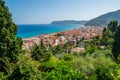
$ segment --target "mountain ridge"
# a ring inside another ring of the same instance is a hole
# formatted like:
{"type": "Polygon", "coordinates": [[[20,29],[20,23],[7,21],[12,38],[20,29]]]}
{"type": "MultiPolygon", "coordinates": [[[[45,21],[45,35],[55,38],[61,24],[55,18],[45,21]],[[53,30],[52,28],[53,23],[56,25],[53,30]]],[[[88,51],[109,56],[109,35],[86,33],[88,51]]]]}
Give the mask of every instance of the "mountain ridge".
{"type": "Polygon", "coordinates": [[[120,8],[119,10],[106,13],[107,14],[104,14],[92,19],[85,23],[85,26],[99,26],[106,27],[110,21],[115,20],[119,21],[117,22],[120,23],[120,8]]]}
{"type": "Polygon", "coordinates": [[[77,25],[90,26],[95,26],[106,27],[109,23],[110,22],[114,20],[117,20],[120,25],[120,9],[118,10],[109,12],[101,15],[92,19],[87,21],[88,20],[79,20],[81,21],[73,20],[68,20],[58,21],[54,21],[50,23],[53,25],[69,25],[73,24],[77,25]]]}

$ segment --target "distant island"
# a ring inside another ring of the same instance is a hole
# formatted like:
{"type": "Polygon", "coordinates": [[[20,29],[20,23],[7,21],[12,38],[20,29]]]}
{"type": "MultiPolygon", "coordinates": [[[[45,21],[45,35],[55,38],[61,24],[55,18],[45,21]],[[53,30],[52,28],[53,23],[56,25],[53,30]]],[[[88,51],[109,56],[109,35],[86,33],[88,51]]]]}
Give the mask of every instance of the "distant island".
{"type": "Polygon", "coordinates": [[[50,24],[54,25],[58,24],[56,25],[69,25],[73,24],[74,26],[74,24],[79,25],[86,25],[84,24],[88,21],[83,20],[83,21],[69,20],[66,20],[62,21],[54,21],[50,24]]]}

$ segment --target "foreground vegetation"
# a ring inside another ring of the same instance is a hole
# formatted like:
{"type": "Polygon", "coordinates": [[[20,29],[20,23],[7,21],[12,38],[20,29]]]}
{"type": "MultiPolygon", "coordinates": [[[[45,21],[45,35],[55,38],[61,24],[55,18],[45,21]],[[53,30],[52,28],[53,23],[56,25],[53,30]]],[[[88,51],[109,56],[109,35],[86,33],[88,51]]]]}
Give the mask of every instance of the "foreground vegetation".
{"type": "Polygon", "coordinates": [[[11,15],[8,10],[3,0],[0,0],[0,80],[116,80],[120,79],[120,67],[119,62],[120,58],[119,55],[120,53],[119,48],[120,42],[119,44],[120,38],[119,34],[120,30],[120,27],[118,27],[117,21],[112,21],[108,26],[108,28],[105,28],[103,32],[103,36],[102,38],[96,37],[91,41],[84,41],[86,46],[85,47],[85,52],[79,53],[70,53],[71,45],[72,44],[66,43],[62,48],[61,46],[51,47],[47,50],[43,43],[41,40],[41,45],[35,45],[31,51],[23,50],[22,49],[22,39],[16,37],[17,30],[17,26],[12,22],[11,15]],[[100,48],[99,44],[100,45],[105,45],[105,48],[100,48]],[[68,50],[66,54],[66,49],[68,50]]]}

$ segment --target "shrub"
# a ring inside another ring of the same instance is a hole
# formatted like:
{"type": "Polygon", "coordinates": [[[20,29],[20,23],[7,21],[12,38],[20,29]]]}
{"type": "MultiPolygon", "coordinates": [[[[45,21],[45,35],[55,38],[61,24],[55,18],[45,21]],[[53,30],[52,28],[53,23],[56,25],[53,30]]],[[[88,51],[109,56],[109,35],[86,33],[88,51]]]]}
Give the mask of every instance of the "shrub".
{"type": "Polygon", "coordinates": [[[71,61],[73,58],[74,57],[70,54],[66,54],[68,55],[64,55],[64,60],[67,61],[71,61]]]}
{"type": "Polygon", "coordinates": [[[38,69],[38,67],[41,65],[37,62],[32,60],[28,60],[24,61],[25,62],[18,64],[20,65],[17,65],[13,72],[6,78],[9,80],[39,80],[43,79],[42,74],[38,69]]]}
{"type": "Polygon", "coordinates": [[[97,80],[97,75],[95,74],[91,74],[93,75],[89,76],[88,80],[97,80]]]}
{"type": "Polygon", "coordinates": [[[81,72],[74,69],[68,62],[62,61],[61,61],[55,69],[55,70],[50,71],[52,72],[47,72],[46,75],[46,80],[85,80],[85,75],[81,73],[81,72]]]}
{"type": "Polygon", "coordinates": [[[0,80],[3,80],[4,78],[3,73],[0,72],[0,80]]]}
{"type": "Polygon", "coordinates": [[[113,80],[113,78],[110,73],[109,68],[105,66],[99,66],[96,71],[97,79],[100,80],[113,80]]]}

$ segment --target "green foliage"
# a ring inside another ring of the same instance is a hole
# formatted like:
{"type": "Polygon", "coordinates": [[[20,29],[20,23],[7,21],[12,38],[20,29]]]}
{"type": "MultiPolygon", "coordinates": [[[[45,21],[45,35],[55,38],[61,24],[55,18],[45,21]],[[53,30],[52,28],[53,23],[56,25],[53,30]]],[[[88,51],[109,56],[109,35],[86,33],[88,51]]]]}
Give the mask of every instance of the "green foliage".
{"type": "Polygon", "coordinates": [[[98,80],[96,74],[94,74],[88,77],[90,78],[87,80],[98,80]]]}
{"type": "Polygon", "coordinates": [[[103,33],[108,29],[106,28],[104,28],[103,31],[103,33]]]}
{"type": "Polygon", "coordinates": [[[112,43],[114,42],[113,35],[113,34],[110,30],[106,29],[108,30],[104,31],[103,32],[102,45],[108,46],[106,45],[112,45],[112,43]]]}
{"type": "Polygon", "coordinates": [[[69,42],[65,43],[62,47],[61,45],[54,46],[56,47],[51,47],[50,50],[53,54],[54,56],[55,54],[55,56],[59,54],[68,53],[66,54],[70,53],[73,46],[73,44],[69,42]]]}
{"type": "Polygon", "coordinates": [[[63,54],[56,54],[55,57],[60,60],[62,60],[64,56],[66,53],[61,53],[63,54]]]}
{"type": "Polygon", "coordinates": [[[22,40],[20,38],[16,38],[17,28],[17,27],[13,22],[11,17],[12,17],[8,9],[5,5],[5,2],[2,0],[0,0],[0,55],[1,59],[3,57],[8,57],[11,63],[12,62],[17,62],[17,57],[19,53],[20,55],[21,50],[22,40]]]}
{"type": "Polygon", "coordinates": [[[119,50],[120,46],[120,25],[116,31],[114,38],[114,41],[112,51],[114,58],[117,59],[117,58],[120,54],[120,48],[119,50]]]}
{"type": "Polygon", "coordinates": [[[60,45],[56,45],[58,46],[53,47],[51,51],[52,51],[53,55],[59,54],[63,53],[63,49],[60,45]]]}
{"type": "Polygon", "coordinates": [[[115,65],[111,66],[111,70],[112,68],[111,74],[114,79],[115,80],[119,80],[120,78],[120,65],[118,64],[119,65],[115,65]]]}
{"type": "Polygon", "coordinates": [[[118,25],[118,21],[112,21],[108,24],[108,28],[113,34],[117,29],[118,25]]]}
{"type": "Polygon", "coordinates": [[[63,59],[66,61],[71,61],[73,58],[73,56],[69,54],[65,54],[67,55],[64,55],[63,59]]]}
{"type": "Polygon", "coordinates": [[[102,65],[104,66],[104,65],[108,66],[106,65],[113,65],[117,63],[113,62],[113,60],[111,58],[112,55],[111,50],[107,49],[105,50],[100,50],[93,52],[95,53],[89,54],[88,54],[84,57],[81,56],[75,57],[74,58],[71,62],[72,62],[72,64],[74,67],[75,68],[79,70],[82,70],[82,72],[90,76],[92,74],[94,74],[97,68],[98,67],[102,65]]]}
{"type": "Polygon", "coordinates": [[[0,80],[4,80],[4,76],[3,73],[0,72],[0,80]]]}
{"type": "Polygon", "coordinates": [[[108,27],[106,28],[104,28],[103,33],[103,37],[101,43],[102,41],[102,45],[108,46],[106,45],[112,45],[114,41],[114,38],[113,38],[118,27],[118,22],[116,21],[111,21],[108,25],[108,27]]]}
{"type": "Polygon", "coordinates": [[[73,48],[73,44],[69,42],[65,43],[62,49],[63,49],[65,53],[70,53],[72,48],[73,48]]]}
{"type": "Polygon", "coordinates": [[[35,46],[33,48],[31,52],[31,56],[34,60],[41,61],[45,61],[49,60],[49,59],[51,55],[52,54],[48,51],[47,51],[45,47],[42,47],[35,44],[35,46]]]}
{"type": "Polygon", "coordinates": [[[100,80],[113,80],[113,78],[110,73],[109,68],[105,66],[100,66],[96,69],[97,79],[100,80]]]}
{"type": "Polygon", "coordinates": [[[50,72],[46,73],[46,80],[85,80],[85,78],[84,74],[83,74],[79,71],[74,70],[74,68],[72,68],[70,64],[66,62],[62,61],[63,62],[60,62],[56,68],[54,68],[56,69],[50,72]]]}
{"type": "Polygon", "coordinates": [[[9,80],[39,80],[43,79],[42,76],[42,74],[38,69],[40,65],[38,62],[32,60],[28,60],[24,59],[25,60],[21,62],[17,65],[12,74],[11,74],[6,78],[9,80]]]}
{"type": "Polygon", "coordinates": [[[40,67],[39,68],[41,71],[46,72],[50,72],[50,71],[55,69],[58,65],[60,61],[56,58],[53,56],[51,56],[49,60],[45,62],[42,62],[40,67]]]}
{"type": "Polygon", "coordinates": [[[87,45],[86,43],[85,49],[86,49],[85,53],[87,54],[91,54],[95,52],[97,50],[98,50],[97,46],[94,45],[90,43],[88,43],[87,45]]]}
{"type": "Polygon", "coordinates": [[[120,63],[120,54],[117,58],[117,63],[120,63]]]}
{"type": "Polygon", "coordinates": [[[14,67],[13,66],[14,64],[9,62],[8,58],[6,57],[2,58],[0,58],[0,71],[4,73],[6,75],[10,74],[12,71],[14,67]]]}

